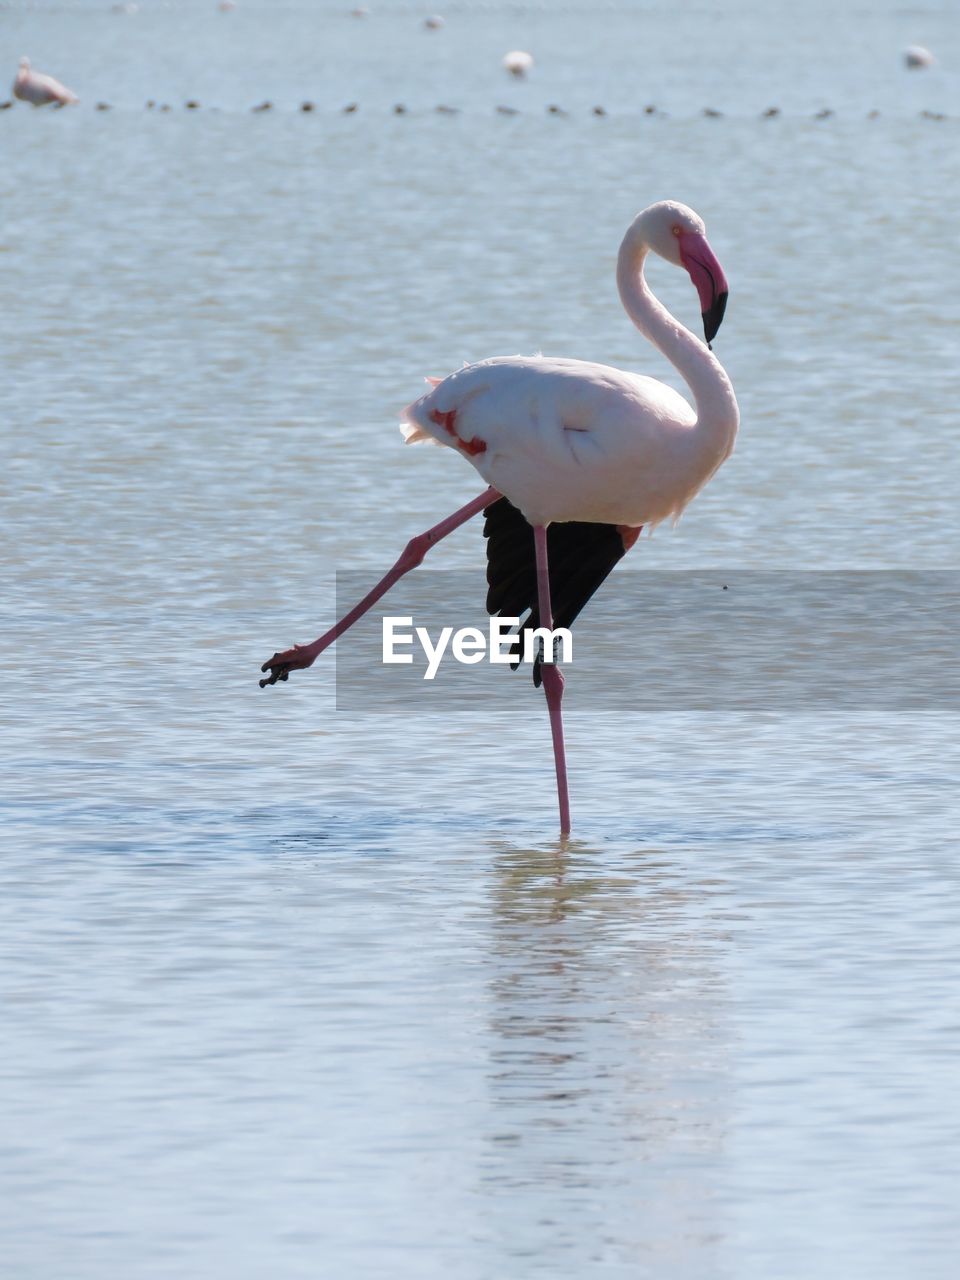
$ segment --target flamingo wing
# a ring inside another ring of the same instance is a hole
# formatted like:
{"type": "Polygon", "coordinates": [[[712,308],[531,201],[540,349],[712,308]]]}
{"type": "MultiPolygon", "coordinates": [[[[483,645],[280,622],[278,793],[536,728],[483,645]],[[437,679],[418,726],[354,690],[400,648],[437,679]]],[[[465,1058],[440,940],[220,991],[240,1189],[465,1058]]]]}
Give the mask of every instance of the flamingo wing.
{"type": "MultiPolygon", "coordinates": [[[[638,536],[640,530],[609,524],[578,522],[549,524],[547,532],[550,587],[554,626],[568,628],[638,536]]],[[[504,497],[485,508],[484,536],[487,541],[487,611],[492,615],[521,618],[529,613],[521,628],[521,636],[539,625],[539,616],[534,535],[533,528],[517,508],[504,497]]],[[[537,658],[532,669],[535,686],[541,685],[540,662],[537,658]]],[[[515,670],[519,660],[511,664],[515,670]]]]}

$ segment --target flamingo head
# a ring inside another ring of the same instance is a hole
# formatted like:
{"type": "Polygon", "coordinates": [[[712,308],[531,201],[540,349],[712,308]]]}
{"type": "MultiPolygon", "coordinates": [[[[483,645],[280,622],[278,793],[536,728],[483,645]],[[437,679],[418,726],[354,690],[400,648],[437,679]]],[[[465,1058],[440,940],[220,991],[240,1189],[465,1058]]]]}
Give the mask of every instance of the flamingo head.
{"type": "Polygon", "coordinates": [[[19,59],[19,66],[22,71],[30,71],[31,63],[29,57],[25,55],[19,59]]]}
{"type": "Polygon", "coordinates": [[[706,342],[711,343],[721,325],[728,297],[728,284],[722,268],[707,240],[703,220],[689,207],[674,201],[663,201],[649,207],[640,214],[635,223],[647,246],[673,264],[685,268],[698,292],[706,342]]]}

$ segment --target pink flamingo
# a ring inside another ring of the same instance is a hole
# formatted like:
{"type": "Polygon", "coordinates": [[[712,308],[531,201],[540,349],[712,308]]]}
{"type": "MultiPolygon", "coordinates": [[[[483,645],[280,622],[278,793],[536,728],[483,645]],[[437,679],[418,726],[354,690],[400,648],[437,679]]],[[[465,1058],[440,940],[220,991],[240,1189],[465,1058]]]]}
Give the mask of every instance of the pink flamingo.
{"type": "Polygon", "coordinates": [[[524,78],[532,70],[534,63],[532,55],[525,51],[514,50],[507,53],[502,60],[502,65],[507,72],[517,78],[524,78]]]}
{"type": "MultiPolygon", "coordinates": [[[[405,574],[421,563],[430,548],[483,509],[488,563],[487,611],[515,618],[531,610],[524,627],[568,626],[646,526],[676,518],[732,452],[740,415],[731,382],[710,348],[677,321],[655,297],[644,279],[644,264],[650,250],[688,272],[698,292],[707,345],[719,330],[729,293],[723,270],[708,243],[702,218],[683,204],[666,200],[652,205],[635,217],[620,246],[616,276],[621,300],[633,323],[674,365],[689,386],[696,409],[672,388],[656,380],[595,363],[550,357],[497,357],[466,366],[442,380],[430,379],[432,389],[404,411],[401,430],[407,443],[430,441],[458,450],[490,486],[475,499],[409,543],[395,565],[356,607],[315,642],[277,653],[262,666],[261,687],[285,680],[293,669],[306,668],[405,574]]],[[[560,668],[546,654],[534,667],[534,682],[543,684],[551,722],[562,835],[571,831],[561,707],[564,679],[560,668]]]]}
{"type": "Polygon", "coordinates": [[[931,67],[935,62],[934,55],[925,46],[911,45],[904,50],[903,55],[905,66],[910,69],[921,69],[931,67]]]}
{"type": "Polygon", "coordinates": [[[13,93],[16,98],[31,103],[36,106],[54,103],[61,105],[73,104],[79,101],[77,95],[53,77],[33,71],[28,57],[24,56],[20,59],[18,72],[13,85],[13,93]]]}

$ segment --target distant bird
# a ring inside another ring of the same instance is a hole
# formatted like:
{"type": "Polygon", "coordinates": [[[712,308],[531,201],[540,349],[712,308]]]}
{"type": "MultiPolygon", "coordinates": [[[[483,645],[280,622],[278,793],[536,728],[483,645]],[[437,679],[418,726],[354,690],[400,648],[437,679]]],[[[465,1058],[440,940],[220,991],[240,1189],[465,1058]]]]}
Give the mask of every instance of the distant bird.
{"type": "Polygon", "coordinates": [[[932,53],[927,48],[917,45],[911,45],[904,50],[903,57],[906,67],[910,69],[921,69],[930,67],[936,62],[932,53]]]}
{"type": "Polygon", "coordinates": [[[309,113],[315,111],[315,104],[311,101],[307,100],[302,103],[299,110],[303,113],[309,113]]]}
{"type": "Polygon", "coordinates": [[[219,0],[218,6],[219,12],[230,12],[236,9],[236,4],[235,0],[219,0]]]}
{"type": "Polygon", "coordinates": [[[266,100],[250,109],[254,113],[266,112],[273,109],[273,105],[270,100],[266,100]]]}
{"type": "Polygon", "coordinates": [[[550,104],[547,108],[548,114],[559,116],[564,116],[568,115],[568,112],[557,104],[550,104]]]}
{"type": "Polygon", "coordinates": [[[438,104],[435,109],[438,114],[451,115],[459,114],[460,110],[459,108],[445,104],[438,104]]]}
{"type": "Polygon", "coordinates": [[[773,106],[762,112],[762,118],[772,119],[780,115],[780,108],[773,106]]]}
{"type": "Polygon", "coordinates": [[[426,17],[423,24],[425,29],[434,30],[442,29],[445,24],[443,17],[436,15],[426,17]]]}
{"type": "Polygon", "coordinates": [[[350,114],[354,113],[358,110],[359,104],[355,103],[349,103],[342,109],[342,113],[346,114],[350,114]]]}
{"type": "Polygon", "coordinates": [[[185,109],[190,110],[196,110],[200,109],[200,103],[196,100],[191,99],[185,102],[185,109]]]}
{"type": "Polygon", "coordinates": [[[509,116],[513,116],[519,114],[518,109],[511,106],[500,104],[495,109],[498,114],[509,116]]]}
{"type": "Polygon", "coordinates": [[[107,111],[111,110],[111,104],[102,101],[98,101],[95,105],[95,110],[100,112],[107,111]]]}
{"type": "Polygon", "coordinates": [[[13,85],[13,96],[22,101],[29,102],[36,106],[51,104],[66,105],[73,104],[79,101],[76,94],[51,76],[32,71],[29,57],[24,56],[20,59],[18,72],[13,85]]]}
{"type": "Polygon", "coordinates": [[[834,111],[829,108],[823,108],[815,113],[815,119],[826,119],[831,117],[834,115],[834,111]]]}
{"type": "Polygon", "coordinates": [[[507,72],[517,78],[524,78],[532,69],[534,62],[532,55],[524,51],[515,50],[507,53],[502,60],[502,65],[507,72]]]}
{"type": "MultiPolygon", "coordinates": [[[[449,533],[483,510],[487,543],[488,612],[526,620],[522,629],[568,627],[645,526],[676,519],[732,452],[740,415],[731,382],[710,349],[668,313],[644,280],[644,266],[650,251],[687,270],[698,293],[707,344],[716,336],[725,311],[728,289],[725,275],[706,238],[704,223],[692,209],[671,200],[652,204],[634,219],[620,245],[617,274],[621,302],[639,331],[668,358],[688,384],[696,409],[674,389],[651,378],[585,361],[547,357],[497,357],[466,366],[442,380],[430,378],[431,390],[404,410],[401,430],[407,443],[431,441],[457,450],[476,468],[488,486],[476,499],[410,542],[394,566],[355,608],[315,642],[277,653],[262,666],[261,687],[288,679],[290,671],[307,667],[449,533]]],[[[534,683],[543,682],[551,723],[562,834],[571,831],[561,711],[564,678],[546,651],[534,665],[534,683]]]]}
{"type": "Polygon", "coordinates": [[[703,109],[702,113],[704,117],[711,118],[722,118],[723,113],[720,111],[709,107],[703,109]]]}
{"type": "Polygon", "coordinates": [[[605,116],[607,113],[605,108],[601,105],[597,105],[592,108],[592,114],[596,116],[605,116]]]}

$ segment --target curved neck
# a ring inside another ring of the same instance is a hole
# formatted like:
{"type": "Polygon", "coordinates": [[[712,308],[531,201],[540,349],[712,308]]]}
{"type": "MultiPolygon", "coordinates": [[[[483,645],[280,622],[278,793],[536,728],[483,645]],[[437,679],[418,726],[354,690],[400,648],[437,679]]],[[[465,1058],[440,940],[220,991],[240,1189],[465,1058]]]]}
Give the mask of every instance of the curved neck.
{"type": "Polygon", "coordinates": [[[652,293],[644,277],[644,263],[649,250],[646,242],[628,234],[621,245],[617,269],[617,283],[623,306],[640,332],[660,350],[683,377],[693,396],[697,412],[696,437],[721,452],[720,462],[731,452],[739,423],[739,411],[732,386],[722,366],[706,345],[674,318],[652,293]]]}

